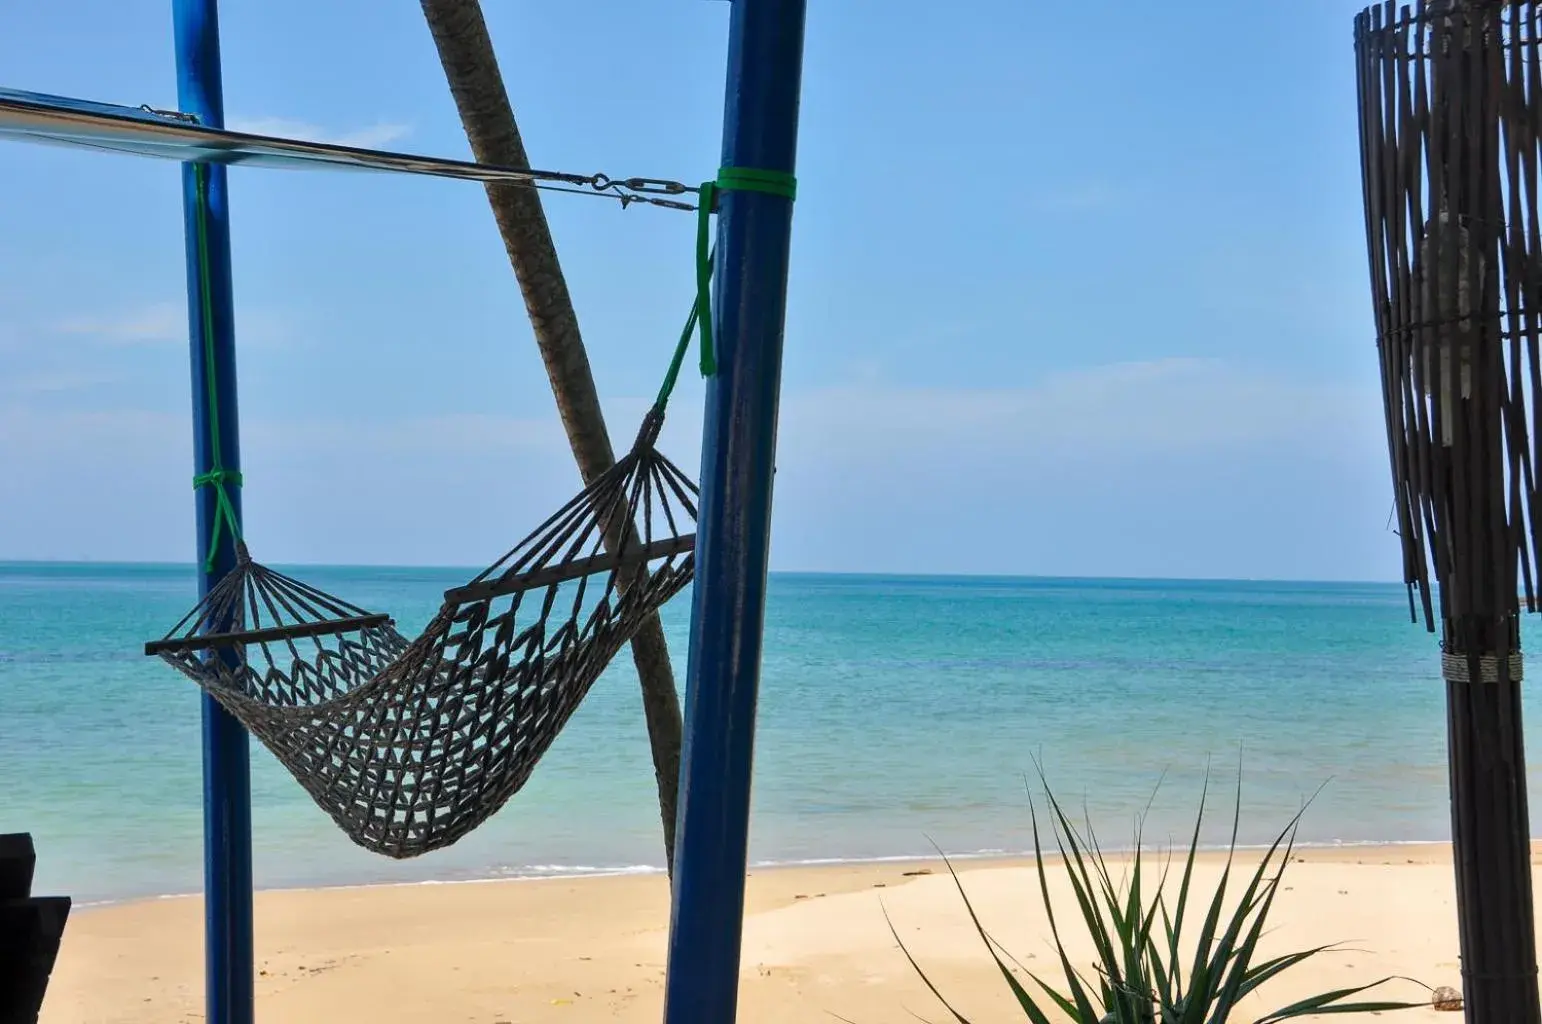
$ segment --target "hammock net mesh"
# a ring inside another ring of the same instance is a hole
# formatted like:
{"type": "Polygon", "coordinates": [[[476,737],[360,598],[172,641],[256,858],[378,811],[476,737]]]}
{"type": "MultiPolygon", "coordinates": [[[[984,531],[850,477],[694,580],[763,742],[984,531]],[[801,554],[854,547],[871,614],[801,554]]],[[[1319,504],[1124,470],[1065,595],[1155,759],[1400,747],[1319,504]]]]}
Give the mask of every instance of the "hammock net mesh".
{"type": "Polygon", "coordinates": [[[662,406],[649,414],[631,451],[497,562],[466,585],[450,591],[422,635],[408,641],[390,621],[252,561],[241,544],[237,566],[163,639],[145,646],[203,687],[269,749],[356,844],[386,856],[404,859],[450,845],[483,822],[518,791],[611,659],[657,609],[687,586],[692,576],[697,486],[656,448],[662,406]]]}

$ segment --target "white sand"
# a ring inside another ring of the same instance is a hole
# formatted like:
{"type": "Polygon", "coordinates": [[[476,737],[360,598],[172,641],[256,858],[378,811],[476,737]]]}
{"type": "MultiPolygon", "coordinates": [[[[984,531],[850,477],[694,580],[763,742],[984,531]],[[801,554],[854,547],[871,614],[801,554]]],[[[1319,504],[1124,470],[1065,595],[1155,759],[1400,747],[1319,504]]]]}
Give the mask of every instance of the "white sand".
{"type": "MultiPolygon", "coordinates": [[[[272,1023],[398,1022],[542,1024],[559,1021],[657,1022],[660,1018],[668,904],[667,882],[660,876],[264,892],[256,900],[258,1018],[272,1023]]],[[[834,1021],[833,1013],[861,1024],[947,1017],[913,972],[889,932],[884,910],[913,953],[965,1015],[979,1022],[1021,1020],[939,865],[883,864],[756,871],[750,878],[741,981],[741,1021],[834,1021]]],[[[1409,975],[1431,986],[1459,984],[1452,871],[1447,846],[1303,851],[1288,871],[1268,940],[1275,951],[1341,941],[1352,947],[1284,976],[1235,1019],[1240,1023],[1299,996],[1391,975],[1409,975]]],[[[42,1018],[44,1024],[174,1024],[203,1019],[201,900],[181,898],[81,910],[72,915],[42,1018]]],[[[961,864],[962,879],[990,931],[1030,970],[1058,975],[1032,864],[961,864]]],[[[1056,903],[1077,955],[1090,960],[1075,914],[1059,893],[1056,903]]],[[[1392,1016],[1410,1023],[1461,1018],[1424,1008],[1392,1016]]],[[[1426,991],[1399,982],[1386,988],[1387,997],[1425,1000],[1426,991]]],[[[1219,862],[1207,857],[1199,882],[1209,891],[1219,862]]]]}

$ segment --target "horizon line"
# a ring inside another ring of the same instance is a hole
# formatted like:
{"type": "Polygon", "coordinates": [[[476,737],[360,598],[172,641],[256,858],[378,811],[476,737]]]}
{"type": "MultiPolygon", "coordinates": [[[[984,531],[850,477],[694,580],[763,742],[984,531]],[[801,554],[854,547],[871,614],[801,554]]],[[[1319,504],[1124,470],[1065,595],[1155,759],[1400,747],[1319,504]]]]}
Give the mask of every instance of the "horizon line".
{"type": "MultiPolygon", "coordinates": [[[[1085,575],[965,572],[906,572],[861,570],[773,569],[769,576],[810,576],[892,579],[1022,580],[1166,583],[1250,583],[1263,584],[1409,586],[1405,582],[1396,580],[1197,576],[1189,577],[1089,574],[1085,575]]],[[[193,561],[36,559],[0,557],[0,567],[23,566],[173,569],[197,572],[197,563],[193,561]]],[[[267,564],[288,569],[352,570],[361,569],[402,570],[433,572],[481,572],[480,568],[470,565],[370,563],[312,563],[275,561],[267,564]]]]}

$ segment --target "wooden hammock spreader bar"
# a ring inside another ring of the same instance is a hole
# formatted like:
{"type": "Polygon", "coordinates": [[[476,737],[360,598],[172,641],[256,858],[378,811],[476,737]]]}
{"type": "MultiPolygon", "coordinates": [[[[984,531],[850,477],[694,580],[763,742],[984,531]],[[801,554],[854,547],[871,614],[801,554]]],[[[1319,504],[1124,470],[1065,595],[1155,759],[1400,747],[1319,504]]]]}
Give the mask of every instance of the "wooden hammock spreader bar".
{"type": "Polygon", "coordinates": [[[152,656],[167,653],[178,653],[340,634],[348,632],[394,625],[394,620],[387,614],[377,614],[326,621],[311,622],[215,635],[171,638],[145,643],[145,655],[152,656]]]}
{"type": "Polygon", "coordinates": [[[577,579],[615,569],[631,568],[657,559],[693,552],[695,545],[695,533],[656,541],[624,552],[621,558],[609,553],[570,561],[520,574],[499,578],[445,591],[445,603],[458,604],[475,602],[577,579]]]}

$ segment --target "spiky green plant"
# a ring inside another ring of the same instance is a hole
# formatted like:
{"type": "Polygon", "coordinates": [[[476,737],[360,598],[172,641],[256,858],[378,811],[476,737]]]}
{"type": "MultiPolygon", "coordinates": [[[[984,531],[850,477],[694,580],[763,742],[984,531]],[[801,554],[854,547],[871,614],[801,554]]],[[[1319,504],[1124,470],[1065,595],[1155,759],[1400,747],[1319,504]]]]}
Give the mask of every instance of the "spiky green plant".
{"type": "MultiPolygon", "coordinates": [[[[1258,961],[1256,950],[1291,855],[1302,814],[1298,812],[1267,850],[1228,916],[1224,909],[1231,888],[1241,806],[1239,786],[1224,869],[1209,902],[1185,968],[1184,929],[1192,893],[1191,888],[1209,788],[1208,777],[1172,908],[1166,896],[1171,858],[1165,860],[1153,895],[1147,893],[1140,831],[1127,865],[1128,882],[1117,884],[1089,822],[1086,838],[1079,832],[1045,782],[1053,835],[1084,925],[1096,949],[1095,982],[1076,969],[1066,951],[1051,900],[1037,810],[1029,797],[1039,887],[1065,983],[1059,989],[1017,963],[1041,994],[1031,993],[1013,972],[1009,954],[985,931],[952,864],[944,859],[974,927],[1027,1020],[1034,1024],[1051,1024],[1054,1010],[1075,1024],[1229,1024],[1238,1002],[1288,970],[1341,947],[1333,943],[1258,961]]],[[[1329,991],[1296,1001],[1257,1018],[1254,1024],[1270,1024],[1311,1015],[1370,1013],[1410,1008],[1424,1004],[1356,999],[1395,978],[1389,977],[1365,985],[1329,991]]],[[[971,1024],[935,986],[890,923],[891,932],[914,969],[958,1024],[971,1024]]]]}

